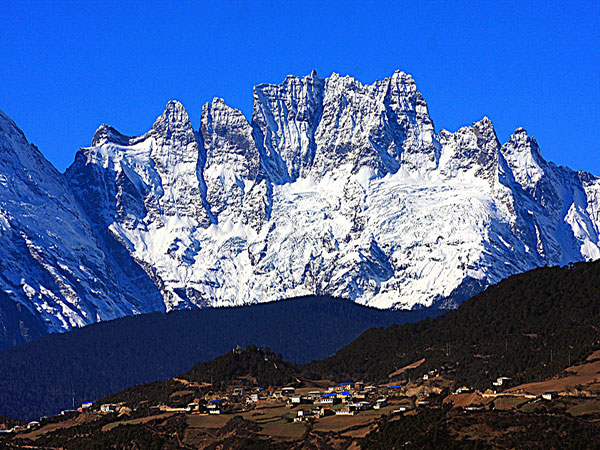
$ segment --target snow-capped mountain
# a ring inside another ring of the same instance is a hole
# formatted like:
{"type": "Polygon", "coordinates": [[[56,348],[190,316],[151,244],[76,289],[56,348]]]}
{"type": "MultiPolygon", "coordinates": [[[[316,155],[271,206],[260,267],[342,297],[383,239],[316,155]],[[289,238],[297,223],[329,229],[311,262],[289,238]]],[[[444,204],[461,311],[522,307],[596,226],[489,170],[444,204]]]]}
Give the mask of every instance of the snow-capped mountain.
{"type": "MultiPolygon", "coordinates": [[[[47,314],[53,325],[52,331],[121,315],[155,310],[264,302],[303,294],[328,293],[380,308],[451,307],[472,294],[509,275],[537,267],[600,257],[600,179],[544,161],[535,139],[520,128],[502,146],[488,117],[454,132],[436,132],[426,104],[410,75],[400,72],[370,85],[335,74],[323,80],[314,72],[304,78],[288,76],[281,85],[260,85],[254,88],[252,122],[219,98],[204,106],[199,126],[195,128],[181,103],[172,100],[145,136],[129,137],[104,124],[95,132],[91,147],[80,149],[64,176],[56,172],[16,129],[1,136],[3,149],[38,155],[36,198],[30,202],[50,204],[41,221],[27,220],[22,203],[28,199],[17,192],[1,191],[2,213],[14,218],[3,227],[0,239],[28,228],[31,246],[48,255],[46,271],[55,273],[68,266],[69,288],[19,279],[23,266],[2,267],[2,289],[35,315],[47,314]],[[47,290],[70,307],[48,309],[37,299],[47,290]]],[[[3,163],[1,174],[19,172],[3,163]]],[[[15,165],[17,157],[1,155],[15,165]]]]}
{"type": "Polygon", "coordinates": [[[36,147],[28,143],[24,135],[4,113],[0,112],[0,287],[3,292],[0,296],[0,345],[10,345],[42,335],[130,314],[165,310],[158,291],[150,281],[144,283],[147,274],[106,235],[106,242],[102,234],[95,232],[79,203],[75,198],[64,176],[47,161],[36,147]],[[112,256],[108,250],[111,245],[114,249],[112,256]]]}

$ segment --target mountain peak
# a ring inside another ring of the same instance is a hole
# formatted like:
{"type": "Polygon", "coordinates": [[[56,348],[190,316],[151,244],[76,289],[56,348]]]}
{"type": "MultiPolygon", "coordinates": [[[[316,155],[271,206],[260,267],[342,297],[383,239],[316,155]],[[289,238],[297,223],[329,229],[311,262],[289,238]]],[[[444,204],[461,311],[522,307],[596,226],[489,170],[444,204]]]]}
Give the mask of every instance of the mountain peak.
{"type": "Polygon", "coordinates": [[[484,139],[487,141],[495,141],[499,147],[499,142],[492,122],[486,115],[482,119],[472,124],[474,132],[480,139],[484,139]]]}
{"type": "Polygon", "coordinates": [[[405,82],[407,84],[416,84],[413,77],[409,74],[408,74],[403,71],[399,70],[395,70],[391,77],[392,80],[401,80],[405,82]]]}
{"type": "Polygon", "coordinates": [[[23,140],[27,141],[25,136],[23,132],[16,124],[12,119],[1,110],[0,111],[0,131],[3,131],[7,133],[14,133],[19,135],[23,140]]]}
{"type": "Polygon", "coordinates": [[[545,164],[546,162],[542,155],[535,137],[529,135],[527,131],[522,127],[518,127],[511,136],[509,140],[503,147],[503,151],[508,154],[515,154],[526,155],[533,160],[536,164],[541,165],[545,164]]]}
{"type": "Polygon", "coordinates": [[[101,145],[107,142],[115,143],[119,145],[128,145],[131,138],[128,136],[124,135],[111,126],[105,124],[101,124],[98,128],[95,133],[92,140],[91,145],[93,147],[101,145]]]}
{"type": "Polygon", "coordinates": [[[158,117],[153,125],[152,130],[168,139],[178,136],[185,137],[186,141],[190,139],[189,135],[190,131],[193,132],[193,128],[189,117],[185,108],[179,101],[172,100],[168,102],[162,115],[158,117]]]}
{"type": "Polygon", "coordinates": [[[170,100],[167,104],[163,113],[157,120],[156,122],[181,123],[189,122],[190,120],[186,110],[183,105],[179,101],[175,100],[170,100]]]}

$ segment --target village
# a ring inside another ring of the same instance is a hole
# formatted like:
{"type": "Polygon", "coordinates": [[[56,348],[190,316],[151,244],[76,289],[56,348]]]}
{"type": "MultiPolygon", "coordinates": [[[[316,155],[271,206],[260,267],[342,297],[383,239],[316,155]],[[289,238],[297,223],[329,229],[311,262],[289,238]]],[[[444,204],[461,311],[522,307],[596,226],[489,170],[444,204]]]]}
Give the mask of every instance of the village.
{"type": "MultiPolygon", "coordinates": [[[[176,378],[182,388],[172,393],[166,402],[142,402],[134,407],[125,402],[107,403],[86,401],[77,409],[63,410],[58,417],[40,419],[0,430],[4,434],[8,433],[33,439],[49,431],[104,417],[111,418],[109,429],[116,426],[139,423],[155,418],[165,418],[175,415],[184,415],[191,429],[215,429],[221,427],[236,415],[257,423],[266,435],[297,439],[309,426],[317,430],[347,433],[355,437],[363,436],[372,429],[376,420],[384,416],[391,417],[414,414],[423,407],[439,407],[462,408],[465,414],[494,409],[503,410],[518,409],[525,411],[560,402],[574,410],[600,411],[597,389],[575,389],[569,376],[557,380],[510,387],[510,377],[500,377],[490,382],[489,390],[480,391],[464,385],[452,391],[453,381],[443,376],[443,371],[432,370],[411,382],[399,373],[386,384],[373,385],[358,381],[298,380],[297,385],[274,388],[253,386],[249,382],[233,383],[221,391],[210,390],[210,383],[200,384],[176,378]]],[[[571,376],[585,376],[586,371],[597,371],[599,363],[595,360],[571,376]]]]}

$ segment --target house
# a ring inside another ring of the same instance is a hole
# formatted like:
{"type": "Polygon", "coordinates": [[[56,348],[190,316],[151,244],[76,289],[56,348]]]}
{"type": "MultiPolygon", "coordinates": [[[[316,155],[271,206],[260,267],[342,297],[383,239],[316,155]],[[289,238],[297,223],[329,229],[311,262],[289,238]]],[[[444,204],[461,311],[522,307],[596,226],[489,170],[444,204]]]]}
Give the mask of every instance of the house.
{"type": "Polygon", "coordinates": [[[295,388],[293,387],[284,387],[281,391],[281,395],[284,396],[291,396],[295,394],[295,388]]]}
{"type": "Polygon", "coordinates": [[[547,400],[551,400],[557,397],[557,392],[547,392],[543,394],[542,395],[542,399],[547,400]]]}
{"type": "Polygon", "coordinates": [[[340,392],[338,392],[337,397],[341,399],[350,397],[351,396],[350,391],[346,390],[340,392]]]}
{"type": "Polygon", "coordinates": [[[466,386],[462,386],[455,390],[454,394],[472,393],[472,388],[466,386]]]}
{"type": "Polygon", "coordinates": [[[424,374],[422,378],[424,381],[428,380],[429,378],[429,374],[424,374]]]}
{"type": "Polygon", "coordinates": [[[355,415],[355,410],[352,408],[348,406],[345,407],[340,409],[336,411],[335,412],[336,415],[355,415]]]}
{"type": "Polygon", "coordinates": [[[370,409],[371,407],[370,403],[365,401],[361,401],[359,402],[353,403],[353,405],[357,411],[361,411],[370,409]]]}
{"type": "Polygon", "coordinates": [[[312,400],[320,398],[322,394],[321,393],[320,391],[312,391],[307,394],[307,397],[312,400]]]}
{"type": "Polygon", "coordinates": [[[314,414],[315,413],[311,410],[307,409],[301,409],[297,411],[297,416],[300,417],[304,417],[313,416],[314,414]]]}
{"type": "Polygon", "coordinates": [[[211,400],[207,406],[208,412],[210,414],[223,414],[222,404],[222,400],[216,399],[215,400],[211,400]]]}
{"type": "Polygon", "coordinates": [[[388,403],[386,398],[379,398],[381,399],[377,399],[376,402],[373,407],[375,409],[379,409],[383,407],[387,406],[388,403]]]}
{"type": "Polygon", "coordinates": [[[32,421],[27,424],[27,429],[31,429],[36,428],[40,426],[40,422],[38,421],[32,421]]]}
{"type": "Polygon", "coordinates": [[[329,394],[325,394],[321,397],[320,402],[320,404],[325,405],[332,405],[340,403],[340,399],[336,396],[336,394],[331,393],[329,394]]]}
{"type": "Polygon", "coordinates": [[[339,383],[336,389],[336,390],[341,391],[348,390],[354,388],[354,382],[341,382],[343,383],[339,383]]]}
{"type": "Polygon", "coordinates": [[[102,404],[100,407],[100,411],[103,413],[111,413],[115,411],[116,405],[112,404],[102,404]]]}
{"type": "Polygon", "coordinates": [[[353,397],[357,399],[366,399],[368,395],[369,394],[365,391],[360,391],[354,393],[353,397]]]}
{"type": "Polygon", "coordinates": [[[93,401],[90,401],[82,403],[81,408],[85,410],[86,409],[88,409],[92,407],[94,403],[93,401]]]}
{"type": "Polygon", "coordinates": [[[290,400],[291,404],[305,404],[312,403],[312,401],[306,397],[298,395],[295,395],[291,397],[290,396],[290,400]]]}
{"type": "Polygon", "coordinates": [[[511,379],[512,378],[506,377],[498,377],[496,381],[494,382],[493,383],[494,386],[498,386],[499,387],[503,385],[504,383],[505,382],[511,379]]]}
{"type": "Polygon", "coordinates": [[[254,393],[250,395],[249,400],[251,402],[258,402],[259,400],[259,395],[258,393],[254,393]]]}

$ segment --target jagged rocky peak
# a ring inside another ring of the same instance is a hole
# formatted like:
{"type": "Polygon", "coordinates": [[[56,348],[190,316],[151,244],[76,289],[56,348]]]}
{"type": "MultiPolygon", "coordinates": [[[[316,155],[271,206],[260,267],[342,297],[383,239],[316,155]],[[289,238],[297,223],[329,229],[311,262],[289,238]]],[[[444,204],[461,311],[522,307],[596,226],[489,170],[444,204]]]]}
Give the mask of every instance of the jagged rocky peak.
{"type": "Polygon", "coordinates": [[[283,183],[310,175],[319,178],[336,171],[356,173],[365,166],[379,175],[397,171],[400,166],[418,170],[431,170],[436,168],[439,155],[439,145],[436,139],[434,127],[424,100],[411,76],[398,70],[392,76],[370,84],[364,84],[350,76],[341,76],[336,73],[325,79],[320,79],[314,71],[306,77],[289,76],[279,85],[267,84],[256,86],[254,90],[253,122],[257,144],[265,151],[265,164],[276,183],[283,183]]]}
{"type": "Polygon", "coordinates": [[[210,215],[206,209],[204,188],[198,177],[204,159],[192,125],[186,110],[180,102],[174,100],[167,103],[165,110],[161,116],[156,120],[148,136],[152,137],[150,156],[156,167],[161,183],[159,197],[159,205],[162,213],[166,216],[186,216],[194,219],[203,226],[208,226],[211,222],[210,215]]]}
{"type": "Polygon", "coordinates": [[[206,168],[218,165],[224,165],[235,171],[237,175],[246,178],[256,178],[259,172],[260,156],[253,139],[253,131],[250,124],[241,111],[228,106],[222,98],[215,98],[212,102],[204,105],[202,112],[200,131],[206,152],[206,168]]]}
{"type": "Polygon", "coordinates": [[[513,171],[516,181],[526,190],[532,192],[543,177],[547,168],[547,163],[542,156],[538,145],[535,139],[529,135],[525,129],[519,127],[514,132],[507,143],[503,145],[501,151],[509,166],[513,171]]]}
{"type": "Polygon", "coordinates": [[[256,130],[257,144],[263,147],[267,158],[266,162],[274,180],[280,182],[291,181],[308,174],[313,161],[315,149],[314,134],[319,122],[322,109],[324,80],[318,77],[314,69],[310,75],[302,77],[288,75],[282,84],[262,84],[255,87],[253,94],[253,106],[252,123],[256,130]]]}
{"type": "Polygon", "coordinates": [[[124,135],[111,126],[104,124],[102,124],[96,131],[94,135],[90,146],[94,147],[99,146],[107,142],[113,143],[124,146],[129,145],[131,137],[124,135]]]}
{"type": "Polygon", "coordinates": [[[173,100],[168,102],[162,115],[158,117],[152,127],[152,131],[154,131],[158,137],[173,142],[178,141],[184,143],[188,143],[194,139],[193,127],[187,112],[184,107],[179,101],[173,100]]]}
{"type": "Polygon", "coordinates": [[[412,78],[402,72],[396,72],[393,76],[366,86],[352,77],[334,74],[326,80],[322,117],[315,136],[317,147],[313,172],[317,176],[325,174],[335,168],[345,167],[352,173],[356,173],[365,166],[380,175],[397,171],[399,167],[404,166],[410,170],[430,170],[436,167],[439,148],[435,136],[434,126],[429,116],[426,105],[412,78]]]}
{"type": "Polygon", "coordinates": [[[477,163],[480,164],[483,169],[489,169],[498,162],[498,152],[500,148],[500,144],[491,120],[486,116],[478,122],[473,123],[473,129],[474,133],[477,138],[477,145],[480,150],[479,154],[477,156],[477,163]]]}
{"type": "Polygon", "coordinates": [[[26,138],[24,134],[10,117],[5,114],[1,109],[0,112],[0,132],[7,134],[16,135],[20,140],[26,141],[26,138]]]}
{"type": "Polygon", "coordinates": [[[206,154],[206,160],[202,174],[206,185],[207,199],[212,215],[219,220],[229,218],[236,222],[241,216],[244,197],[261,174],[261,156],[254,142],[253,130],[250,124],[240,111],[226,105],[223,99],[215,98],[211,103],[207,103],[203,108],[200,129],[200,133],[206,154]]]}
{"type": "Polygon", "coordinates": [[[499,160],[500,144],[491,121],[487,116],[479,121],[473,123],[470,127],[466,126],[453,133],[446,130],[441,130],[438,136],[442,149],[439,166],[442,173],[452,176],[457,175],[457,170],[464,171],[471,169],[475,169],[475,175],[482,176],[489,179],[495,173],[499,160]]]}

